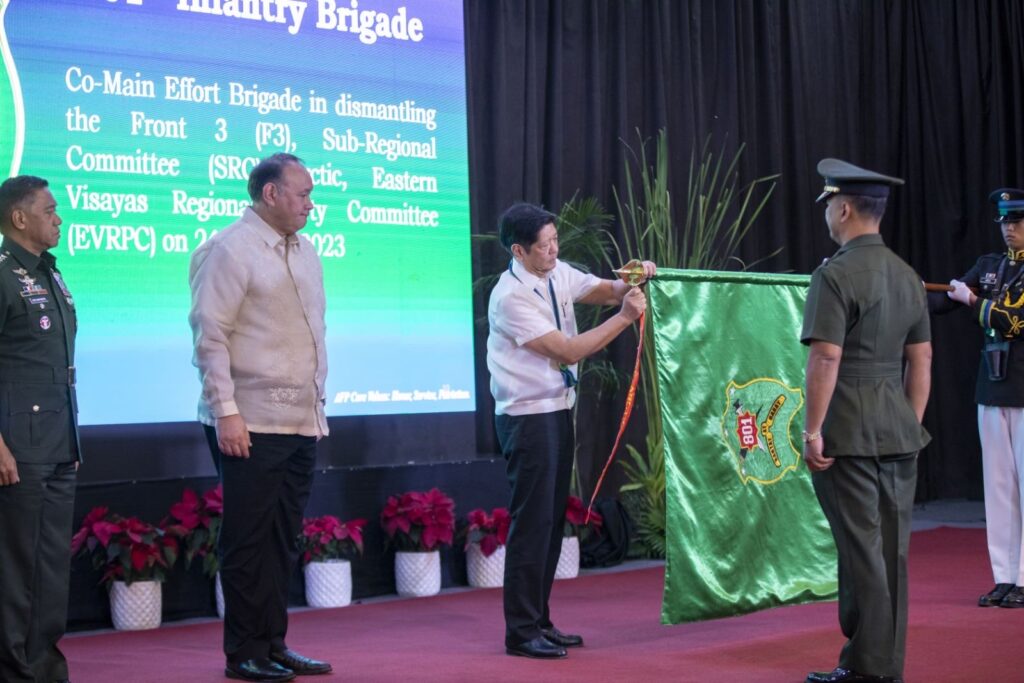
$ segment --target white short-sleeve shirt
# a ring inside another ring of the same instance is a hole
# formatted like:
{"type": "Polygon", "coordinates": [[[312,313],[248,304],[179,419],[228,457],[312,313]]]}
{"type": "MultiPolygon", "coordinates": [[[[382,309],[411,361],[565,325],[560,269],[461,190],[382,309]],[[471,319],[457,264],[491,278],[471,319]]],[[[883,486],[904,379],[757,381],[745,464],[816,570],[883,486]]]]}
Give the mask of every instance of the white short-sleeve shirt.
{"type": "MultiPolygon", "coordinates": [[[[591,291],[601,281],[598,277],[583,272],[559,260],[547,278],[539,278],[525,269],[520,262],[513,259],[509,268],[502,275],[491,293],[488,312],[489,329],[487,359],[496,414],[522,415],[552,412],[573,407],[575,399],[575,390],[567,387],[557,361],[530,350],[524,344],[560,328],[567,337],[576,336],[577,330],[573,303],[591,291]],[[555,306],[551,300],[550,289],[554,287],[555,306]]],[[[574,365],[569,368],[575,376],[577,369],[574,365]]]]}

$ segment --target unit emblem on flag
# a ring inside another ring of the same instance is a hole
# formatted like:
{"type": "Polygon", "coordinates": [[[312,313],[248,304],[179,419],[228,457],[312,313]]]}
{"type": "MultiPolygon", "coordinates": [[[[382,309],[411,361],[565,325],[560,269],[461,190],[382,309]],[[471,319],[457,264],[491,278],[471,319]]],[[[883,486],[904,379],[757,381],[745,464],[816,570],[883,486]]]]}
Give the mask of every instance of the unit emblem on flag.
{"type": "Polygon", "coordinates": [[[726,389],[727,404],[722,419],[722,434],[736,465],[737,472],[744,484],[753,481],[760,484],[772,484],[782,479],[788,472],[796,470],[801,457],[801,451],[790,437],[791,423],[803,406],[802,389],[789,387],[774,378],[757,378],[743,384],[730,381],[726,389]]]}

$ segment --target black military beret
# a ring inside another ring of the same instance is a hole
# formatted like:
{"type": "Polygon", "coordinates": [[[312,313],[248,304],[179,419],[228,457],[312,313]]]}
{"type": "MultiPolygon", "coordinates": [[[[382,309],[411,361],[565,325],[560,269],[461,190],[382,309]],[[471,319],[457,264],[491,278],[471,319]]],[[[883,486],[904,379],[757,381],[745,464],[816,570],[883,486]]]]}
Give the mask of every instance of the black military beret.
{"type": "Polygon", "coordinates": [[[823,191],[817,198],[815,202],[821,202],[835,194],[856,195],[882,198],[888,197],[891,185],[903,185],[905,180],[864,169],[845,161],[832,158],[821,159],[817,166],[817,171],[824,179],[825,183],[823,191]]]}
{"type": "Polygon", "coordinates": [[[993,191],[989,196],[989,200],[996,205],[998,214],[994,221],[998,223],[1011,222],[1016,222],[1024,220],[1024,190],[1009,188],[1003,188],[993,191]]]}

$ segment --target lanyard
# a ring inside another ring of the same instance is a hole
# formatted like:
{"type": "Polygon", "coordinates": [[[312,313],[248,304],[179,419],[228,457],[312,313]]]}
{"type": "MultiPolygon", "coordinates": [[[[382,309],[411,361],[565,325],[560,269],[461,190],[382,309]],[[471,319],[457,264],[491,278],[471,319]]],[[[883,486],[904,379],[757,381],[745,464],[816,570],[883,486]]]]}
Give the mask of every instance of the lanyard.
{"type": "MultiPolygon", "coordinates": [[[[562,330],[557,298],[553,286],[553,278],[548,277],[548,285],[550,297],[550,301],[557,329],[560,331],[562,330]]],[[[508,269],[513,278],[514,278],[522,284],[526,284],[513,272],[513,262],[510,260],[508,269]]],[[[534,287],[532,291],[542,300],[544,300],[543,295],[534,287]]]]}
{"type": "MultiPolygon", "coordinates": [[[[553,284],[553,277],[549,276],[547,280],[550,297],[550,301],[557,329],[562,332],[561,319],[558,308],[558,303],[553,284]]],[[[578,380],[566,364],[559,364],[558,366],[566,387],[570,388],[574,387],[578,384],[578,380]]],[[[513,262],[511,259],[508,269],[513,278],[525,285],[519,277],[513,272],[513,262]]],[[[544,300],[543,295],[534,287],[532,291],[542,300],[544,300]]]]}

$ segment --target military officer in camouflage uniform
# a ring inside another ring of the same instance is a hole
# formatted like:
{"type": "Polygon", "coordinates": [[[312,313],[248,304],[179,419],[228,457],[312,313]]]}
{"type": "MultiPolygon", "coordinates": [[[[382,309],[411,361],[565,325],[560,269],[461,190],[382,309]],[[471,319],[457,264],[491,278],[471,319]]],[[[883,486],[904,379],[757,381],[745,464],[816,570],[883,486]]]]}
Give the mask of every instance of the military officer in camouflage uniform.
{"type": "Polygon", "coordinates": [[[1024,513],[1024,352],[1019,345],[1024,324],[1024,190],[1005,188],[991,192],[990,200],[997,205],[998,214],[995,220],[999,225],[1007,248],[1005,252],[985,255],[960,279],[951,281],[950,299],[968,306],[985,334],[985,343],[976,384],[979,432],[982,447],[987,537],[995,587],[977,601],[980,606],[1024,607],[1024,513]]]}
{"type": "Polygon", "coordinates": [[[819,501],[831,529],[838,553],[839,622],[847,639],[834,671],[809,673],[807,683],[895,682],[901,680],[904,664],[907,618],[907,558],[916,476],[916,453],[930,440],[921,423],[930,388],[930,327],[924,287],[916,273],[884,244],[878,229],[891,187],[904,181],[827,158],[817,165],[826,185],[818,200],[826,203],[825,216],[830,235],[841,248],[813,273],[800,341],[810,346],[806,375],[806,415],[803,454],[819,501]]]}
{"type": "Polygon", "coordinates": [[[69,579],[71,528],[79,452],[74,381],[74,340],[77,326],[73,300],[49,252],[59,241],[61,220],[56,213],[56,201],[43,178],[19,175],[0,184],[0,229],[4,235],[0,249],[0,682],[58,682],[68,679],[67,663],[57,644],[65,631],[69,579]]]}

